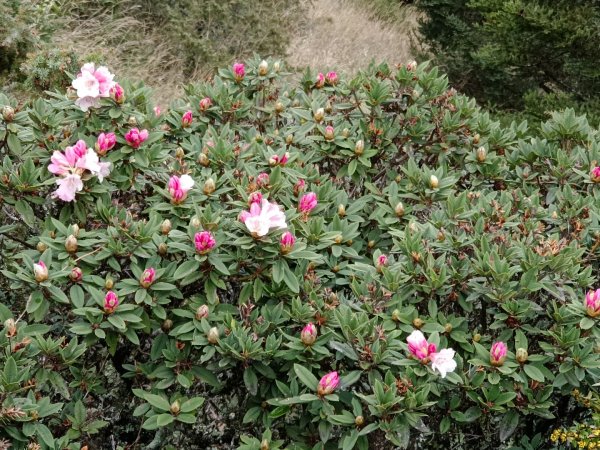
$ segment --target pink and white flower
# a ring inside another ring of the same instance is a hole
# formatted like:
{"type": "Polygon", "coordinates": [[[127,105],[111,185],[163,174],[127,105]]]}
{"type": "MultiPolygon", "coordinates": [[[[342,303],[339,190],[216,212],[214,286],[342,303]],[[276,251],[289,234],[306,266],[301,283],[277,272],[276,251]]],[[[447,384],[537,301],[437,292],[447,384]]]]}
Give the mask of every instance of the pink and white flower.
{"type": "Polygon", "coordinates": [[[140,278],[140,285],[144,288],[146,289],[151,286],[155,279],[156,273],[155,269],[152,267],[145,269],[140,278]]]}
{"type": "Polygon", "coordinates": [[[318,203],[316,194],[314,192],[310,192],[303,195],[299,202],[299,211],[305,214],[309,213],[316,207],[318,203]]]}
{"type": "Polygon", "coordinates": [[[246,226],[252,235],[252,236],[256,238],[264,236],[272,229],[283,229],[287,228],[285,214],[278,205],[274,203],[270,203],[267,199],[263,199],[260,205],[257,203],[252,203],[249,211],[243,211],[240,215],[240,219],[246,226]]]}
{"type": "Polygon", "coordinates": [[[280,243],[280,249],[282,254],[286,254],[290,252],[293,248],[295,244],[296,240],[295,236],[289,231],[287,231],[281,236],[280,243]]]}
{"type": "Polygon", "coordinates": [[[305,345],[309,346],[313,344],[316,340],[317,338],[317,329],[315,325],[311,322],[312,323],[309,323],[302,329],[301,334],[301,340],[305,345]]]}
{"type": "Polygon", "coordinates": [[[334,86],[337,84],[338,80],[338,76],[336,72],[334,71],[330,71],[332,72],[328,72],[325,78],[325,81],[329,84],[333,86],[334,86]]]}
{"type": "Polygon", "coordinates": [[[388,256],[384,254],[381,254],[377,259],[377,268],[380,269],[388,264],[388,256]]]}
{"type": "Polygon", "coordinates": [[[144,129],[140,131],[138,128],[133,128],[127,132],[124,137],[128,144],[135,149],[139,148],[144,141],[146,141],[149,135],[148,130],[144,129]]]}
{"type": "Polygon", "coordinates": [[[455,370],[457,365],[454,359],[455,353],[454,349],[443,349],[438,352],[435,344],[427,342],[422,332],[418,330],[414,330],[408,337],[407,340],[409,352],[415,357],[420,360],[422,364],[427,364],[431,362],[431,368],[438,371],[443,379],[446,377],[447,373],[455,370]]]}
{"type": "Polygon", "coordinates": [[[237,63],[233,64],[233,71],[234,77],[237,82],[239,82],[244,79],[245,73],[245,65],[242,63],[237,63]]]}
{"type": "Polygon", "coordinates": [[[82,68],[76,79],[72,83],[72,87],[76,90],[78,98],[75,103],[85,112],[91,107],[99,107],[100,98],[105,98],[110,96],[110,91],[116,83],[113,81],[114,75],[110,73],[106,67],[102,66],[96,69],[94,63],[85,63],[82,68]]]}
{"type": "Polygon", "coordinates": [[[455,355],[455,351],[450,348],[446,348],[448,349],[443,349],[436,353],[433,353],[430,358],[432,364],[431,366],[433,370],[437,370],[442,378],[446,377],[447,373],[452,372],[456,369],[457,365],[456,361],[454,359],[455,355]]]}
{"type": "Polygon", "coordinates": [[[48,279],[49,274],[48,269],[44,262],[41,259],[38,263],[34,263],[33,265],[33,269],[35,280],[40,283],[48,279]]]}
{"type": "Polygon", "coordinates": [[[316,78],[315,87],[317,88],[321,88],[324,86],[325,82],[325,77],[323,73],[318,73],[316,78]]]}
{"type": "Polygon", "coordinates": [[[124,102],[125,98],[124,93],[124,89],[117,83],[115,83],[113,87],[110,90],[110,96],[117,104],[121,104],[124,102]]]}
{"type": "Polygon", "coordinates": [[[193,119],[193,115],[191,110],[187,110],[183,115],[181,120],[181,124],[183,128],[187,128],[187,127],[191,126],[193,119]]]}
{"type": "Polygon", "coordinates": [[[106,313],[111,314],[112,314],[119,304],[119,301],[117,295],[112,291],[108,291],[105,296],[104,303],[104,309],[106,313]]]}
{"type": "Polygon", "coordinates": [[[490,363],[494,366],[502,366],[506,358],[508,348],[505,342],[500,341],[493,343],[490,352],[490,363]]]}
{"type": "Polygon", "coordinates": [[[407,337],[408,349],[413,356],[422,361],[427,361],[431,354],[436,353],[436,345],[432,343],[428,343],[421,331],[415,330],[407,337]]]}
{"type": "Polygon", "coordinates": [[[260,204],[262,201],[263,197],[261,192],[259,191],[255,191],[251,193],[248,198],[248,204],[250,205],[254,203],[256,203],[260,204]]]}
{"type": "Polygon", "coordinates": [[[116,138],[115,133],[110,132],[108,133],[102,133],[98,136],[97,141],[95,147],[96,151],[99,155],[103,156],[116,145],[116,138]]]}
{"type": "Polygon", "coordinates": [[[197,252],[201,254],[205,254],[211,251],[216,245],[216,241],[213,235],[210,231],[201,231],[203,232],[196,233],[194,237],[194,241],[197,252]]]}
{"type": "Polygon", "coordinates": [[[290,152],[285,152],[283,156],[274,155],[270,157],[269,162],[270,165],[273,166],[279,165],[284,166],[288,161],[290,156],[290,152]]]}
{"type": "Polygon", "coordinates": [[[189,191],[194,185],[194,181],[191,176],[186,174],[180,177],[175,175],[171,177],[168,183],[168,189],[170,194],[172,198],[173,203],[178,204],[185,200],[189,191]]]}
{"type": "Polygon", "coordinates": [[[294,186],[294,194],[297,196],[306,189],[306,183],[304,179],[299,179],[294,186]]]}
{"type": "Polygon", "coordinates": [[[590,173],[590,178],[592,182],[596,183],[600,183],[600,166],[596,166],[598,167],[593,168],[590,173]]]}
{"type": "Polygon", "coordinates": [[[161,115],[161,109],[159,105],[156,105],[153,109],[153,111],[155,115],[155,117],[157,117],[161,115]]]}
{"type": "Polygon", "coordinates": [[[323,376],[319,382],[317,389],[317,393],[321,396],[332,394],[339,385],[340,381],[339,375],[335,370],[323,376]]]}
{"type": "Polygon", "coordinates": [[[199,105],[200,112],[201,111],[205,111],[209,109],[212,105],[212,100],[208,97],[204,97],[206,98],[201,99],[199,105]]]}
{"type": "Polygon", "coordinates": [[[600,289],[590,290],[586,295],[585,299],[585,303],[586,311],[589,316],[593,318],[600,316],[600,289]]]}
{"type": "Polygon", "coordinates": [[[269,185],[270,179],[269,174],[268,174],[264,172],[259,174],[258,175],[256,179],[257,185],[260,187],[265,187],[269,185]]]}

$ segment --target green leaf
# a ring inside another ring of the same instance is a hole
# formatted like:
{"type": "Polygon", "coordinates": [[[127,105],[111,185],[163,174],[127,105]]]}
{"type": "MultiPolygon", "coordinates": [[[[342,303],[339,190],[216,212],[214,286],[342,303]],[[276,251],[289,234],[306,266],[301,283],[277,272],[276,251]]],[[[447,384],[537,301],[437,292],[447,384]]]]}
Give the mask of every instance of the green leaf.
{"type": "Polygon", "coordinates": [[[173,278],[176,280],[182,279],[196,271],[200,268],[200,262],[195,260],[186,261],[180,265],[174,273],[173,278]]]}
{"type": "Polygon", "coordinates": [[[164,411],[170,411],[170,403],[163,397],[159,395],[148,393],[144,393],[144,399],[154,407],[159,410],[164,411]]]}
{"type": "Polygon", "coordinates": [[[513,434],[517,427],[519,422],[519,415],[515,410],[510,410],[503,416],[499,424],[499,437],[501,441],[504,441],[513,434]]]}
{"type": "Polygon", "coordinates": [[[523,368],[528,377],[536,381],[540,382],[544,382],[545,378],[542,372],[536,367],[530,364],[526,364],[523,368]]]}
{"type": "Polygon", "coordinates": [[[55,444],[54,442],[54,438],[51,432],[47,426],[41,423],[36,423],[35,426],[36,433],[41,439],[49,448],[53,449],[55,444]]]}
{"type": "Polygon", "coordinates": [[[180,410],[183,413],[188,413],[192,411],[196,410],[201,407],[204,403],[205,399],[202,397],[195,397],[186,401],[181,405],[180,410]]]}
{"type": "Polygon", "coordinates": [[[15,207],[16,211],[22,216],[24,222],[30,227],[35,227],[35,215],[33,210],[29,203],[22,199],[16,202],[15,207]]]}
{"type": "Polygon", "coordinates": [[[257,395],[258,387],[258,379],[256,374],[252,368],[249,367],[245,369],[243,377],[244,378],[244,382],[247,388],[251,395],[257,395]]]}
{"type": "Polygon", "coordinates": [[[171,414],[159,414],[157,418],[157,424],[159,427],[168,425],[172,423],[175,419],[171,414]]]}
{"type": "Polygon", "coordinates": [[[311,390],[315,391],[317,390],[318,382],[317,378],[312,374],[312,372],[305,367],[298,364],[294,364],[294,370],[300,381],[311,390]]]}

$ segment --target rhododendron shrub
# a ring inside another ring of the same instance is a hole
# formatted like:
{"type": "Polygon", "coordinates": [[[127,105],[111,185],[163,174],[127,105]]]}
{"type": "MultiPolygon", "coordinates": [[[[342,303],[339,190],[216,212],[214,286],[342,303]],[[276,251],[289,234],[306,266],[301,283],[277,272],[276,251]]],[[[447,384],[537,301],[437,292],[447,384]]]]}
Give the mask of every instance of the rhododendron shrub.
{"type": "Polygon", "coordinates": [[[119,78],[119,69],[85,66],[70,89],[23,106],[1,95],[0,240],[0,442],[18,448],[292,448],[296,449],[487,448],[550,448],[550,429],[568,428],[587,417],[570,393],[587,396],[600,380],[600,185],[595,178],[600,154],[599,133],[568,109],[541,125],[540,135],[531,136],[525,123],[502,127],[425,65],[374,66],[352,78],[337,72],[308,72],[298,81],[290,81],[281,62],[256,58],[222,70],[211,81],[186,87],[186,95],[157,110],[146,87],[119,78]]]}

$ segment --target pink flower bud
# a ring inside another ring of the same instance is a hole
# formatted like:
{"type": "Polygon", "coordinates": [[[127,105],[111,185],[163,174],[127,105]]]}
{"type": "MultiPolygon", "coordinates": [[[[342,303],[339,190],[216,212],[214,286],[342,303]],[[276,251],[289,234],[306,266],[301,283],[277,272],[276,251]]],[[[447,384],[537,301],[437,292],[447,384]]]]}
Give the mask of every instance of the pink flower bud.
{"type": "Polygon", "coordinates": [[[281,252],[282,254],[286,254],[290,252],[293,248],[297,239],[294,236],[291,232],[288,231],[282,234],[280,241],[280,246],[281,252]]]}
{"type": "Polygon", "coordinates": [[[585,300],[585,304],[587,315],[593,318],[600,316],[600,289],[594,290],[590,290],[586,295],[585,300]]]}
{"type": "Polygon", "coordinates": [[[332,394],[338,386],[340,382],[339,374],[335,371],[329,373],[322,377],[318,385],[317,389],[317,393],[321,396],[332,394]]]}
{"type": "Polygon", "coordinates": [[[201,231],[203,232],[196,233],[194,237],[195,247],[197,251],[201,254],[205,254],[211,251],[216,245],[216,241],[214,237],[211,232],[207,231],[201,231]]]}
{"type": "Polygon", "coordinates": [[[332,72],[328,72],[325,78],[326,82],[331,85],[334,86],[337,84],[338,80],[338,76],[336,72],[334,71],[330,71],[332,72]]]}
{"type": "Polygon", "coordinates": [[[330,141],[334,139],[335,137],[334,127],[330,125],[329,125],[327,126],[326,126],[324,135],[326,140],[330,141]]]}
{"type": "Polygon", "coordinates": [[[307,214],[311,211],[316,207],[318,202],[316,194],[314,192],[310,192],[302,196],[299,203],[299,211],[303,213],[307,214]]]}
{"type": "Polygon", "coordinates": [[[143,142],[147,140],[149,134],[146,129],[141,130],[141,131],[137,128],[133,128],[127,132],[124,136],[129,145],[135,149],[139,148],[143,142]]]}
{"type": "Polygon", "coordinates": [[[235,80],[238,82],[242,81],[245,75],[245,65],[242,63],[235,63],[233,66],[233,72],[235,80]]]}
{"type": "Polygon", "coordinates": [[[125,99],[124,92],[123,88],[117,83],[115,83],[113,87],[109,90],[110,97],[118,104],[122,104],[123,103],[125,99]]]}
{"type": "Polygon", "coordinates": [[[200,320],[209,316],[209,307],[206,305],[202,305],[197,308],[195,315],[196,320],[200,320]]]}
{"type": "Polygon", "coordinates": [[[81,281],[83,277],[83,273],[80,267],[73,267],[69,276],[69,277],[71,281],[76,283],[81,281]]]}
{"type": "Polygon", "coordinates": [[[150,267],[150,268],[145,269],[140,278],[140,285],[144,288],[146,289],[151,286],[155,279],[156,272],[154,268],[150,267]]]}
{"type": "Polygon", "coordinates": [[[315,87],[317,88],[321,88],[324,86],[325,80],[325,76],[322,74],[324,73],[318,73],[317,77],[316,78],[315,87]]]}
{"type": "Polygon", "coordinates": [[[40,260],[37,264],[35,263],[33,264],[33,268],[35,280],[39,283],[40,283],[48,279],[49,273],[48,274],[48,269],[43,261],[40,260]]]}
{"type": "Polygon", "coordinates": [[[591,181],[595,183],[600,183],[600,166],[598,166],[591,170],[590,177],[591,181]]]}
{"type": "Polygon", "coordinates": [[[248,200],[248,204],[251,205],[254,203],[260,204],[262,201],[263,197],[261,192],[257,191],[250,193],[248,200]]]}
{"type": "Polygon", "coordinates": [[[153,111],[156,117],[160,116],[161,114],[161,110],[160,105],[159,107],[158,105],[153,108],[153,111]]]}
{"type": "Polygon", "coordinates": [[[256,179],[257,185],[260,187],[265,187],[269,185],[270,179],[268,174],[263,172],[258,175],[256,179]]]}
{"type": "Polygon", "coordinates": [[[185,128],[189,127],[192,123],[193,119],[192,111],[190,110],[189,110],[185,112],[182,117],[181,122],[182,127],[185,128]]]}
{"type": "Polygon", "coordinates": [[[110,132],[111,133],[102,133],[98,136],[97,141],[95,145],[95,149],[100,156],[104,156],[107,152],[107,151],[111,149],[115,146],[116,142],[116,137],[114,133],[110,132]]]}
{"type": "Polygon", "coordinates": [[[501,341],[493,343],[490,352],[490,363],[494,366],[502,366],[506,358],[507,352],[507,345],[501,341]]]}
{"type": "Polygon", "coordinates": [[[209,109],[212,105],[212,100],[208,97],[206,97],[200,100],[200,102],[199,107],[200,111],[205,111],[209,109]]]}
{"type": "Polygon", "coordinates": [[[306,189],[306,183],[304,179],[299,179],[295,185],[294,188],[294,194],[297,196],[306,189]]]}
{"type": "Polygon", "coordinates": [[[269,162],[271,166],[279,165],[284,166],[287,162],[288,161],[290,156],[289,152],[287,152],[282,156],[274,155],[270,157],[269,162]]]}
{"type": "Polygon", "coordinates": [[[112,291],[108,291],[105,296],[104,305],[104,309],[106,313],[110,314],[114,312],[114,311],[118,306],[119,305],[119,301],[116,294],[112,291]]]}
{"type": "Polygon", "coordinates": [[[381,254],[377,259],[377,266],[378,270],[381,270],[381,268],[387,265],[388,261],[388,256],[384,254],[381,254]]]}
{"type": "Polygon", "coordinates": [[[187,197],[188,193],[194,185],[195,183],[191,176],[185,174],[180,177],[178,176],[172,176],[168,183],[168,190],[172,198],[172,202],[175,204],[179,204],[184,201],[187,197]]]}
{"type": "Polygon", "coordinates": [[[415,71],[417,67],[417,62],[413,60],[407,64],[406,69],[409,71],[415,71]]]}
{"type": "Polygon", "coordinates": [[[428,362],[431,355],[436,352],[436,345],[432,343],[428,343],[421,331],[415,330],[409,335],[407,339],[408,347],[409,352],[415,357],[423,362],[428,362]]]}
{"type": "Polygon", "coordinates": [[[317,330],[314,324],[313,323],[309,323],[302,329],[301,334],[301,340],[306,346],[310,346],[316,341],[317,337],[317,330]]]}

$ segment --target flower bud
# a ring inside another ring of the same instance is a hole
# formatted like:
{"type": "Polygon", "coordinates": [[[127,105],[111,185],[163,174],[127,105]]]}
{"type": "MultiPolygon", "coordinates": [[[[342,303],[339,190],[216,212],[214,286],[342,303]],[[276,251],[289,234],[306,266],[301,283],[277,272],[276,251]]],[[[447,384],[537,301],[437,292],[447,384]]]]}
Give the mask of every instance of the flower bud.
{"type": "Polygon", "coordinates": [[[257,175],[256,182],[259,187],[266,187],[269,185],[270,179],[269,174],[263,172],[257,175]]]}
{"type": "Polygon", "coordinates": [[[260,76],[264,76],[267,75],[268,71],[268,63],[266,60],[262,60],[258,67],[258,73],[260,76]]]}
{"type": "Polygon", "coordinates": [[[447,333],[447,334],[452,332],[453,328],[453,326],[449,323],[447,323],[444,328],[444,332],[447,333]]]}
{"type": "Polygon", "coordinates": [[[434,189],[438,188],[439,184],[439,181],[437,177],[438,176],[432,175],[430,177],[429,183],[431,188],[434,189]]]}
{"type": "Polygon", "coordinates": [[[2,108],[2,117],[6,123],[13,121],[15,116],[15,112],[13,108],[7,105],[2,108]]]}
{"type": "Polygon", "coordinates": [[[273,69],[277,74],[280,70],[281,65],[279,61],[276,61],[273,66],[273,69]]]}
{"type": "Polygon", "coordinates": [[[105,296],[104,305],[104,309],[107,314],[112,314],[119,304],[119,301],[117,295],[112,291],[108,291],[105,296]]]}
{"type": "Polygon", "coordinates": [[[346,211],[345,206],[344,204],[340,204],[339,206],[338,204],[338,214],[340,217],[344,217],[346,215],[346,211]]]}
{"type": "Polygon", "coordinates": [[[526,349],[522,348],[518,348],[516,351],[516,359],[520,364],[524,364],[528,359],[528,353],[526,349]]]}
{"type": "Polygon", "coordinates": [[[417,317],[413,319],[412,323],[415,328],[419,329],[424,325],[424,321],[421,318],[417,317]]]}
{"type": "Polygon", "coordinates": [[[367,244],[368,248],[372,249],[375,245],[376,244],[375,240],[369,240],[367,244]]]}
{"type": "Polygon", "coordinates": [[[190,127],[193,121],[193,114],[191,110],[187,110],[183,115],[181,121],[182,128],[185,128],[190,127]]]}
{"type": "Polygon", "coordinates": [[[209,109],[212,105],[212,100],[208,97],[204,97],[206,98],[201,99],[199,105],[199,110],[203,112],[209,109]]]}
{"type": "Polygon", "coordinates": [[[268,440],[267,439],[263,439],[261,442],[260,446],[260,450],[270,450],[270,445],[268,440]]]}
{"type": "Polygon", "coordinates": [[[36,248],[38,251],[38,252],[43,253],[48,247],[45,243],[40,241],[37,245],[36,248]]]}
{"type": "Polygon", "coordinates": [[[506,358],[507,352],[507,345],[501,341],[493,343],[490,352],[490,363],[494,366],[502,366],[506,358]]]}
{"type": "MultiPolygon", "coordinates": [[[[133,127],[137,125],[138,124],[137,120],[135,116],[130,116],[128,120],[128,124],[133,127]]],[[[160,111],[159,109],[159,113],[160,115],[160,111]]],[[[156,111],[156,108],[155,109],[156,111]]]]}
{"type": "Polygon", "coordinates": [[[166,219],[162,222],[161,227],[161,233],[164,235],[168,235],[170,232],[172,228],[172,224],[170,220],[168,219],[166,219]]]}
{"type": "Polygon", "coordinates": [[[162,324],[161,327],[161,328],[164,332],[168,332],[172,327],[173,325],[173,321],[170,319],[165,319],[162,324]]]}
{"type": "Polygon", "coordinates": [[[326,83],[331,85],[334,86],[337,84],[338,80],[338,76],[336,72],[332,71],[326,74],[325,79],[326,83]]]}
{"type": "Polygon", "coordinates": [[[201,153],[198,158],[198,163],[203,166],[206,167],[208,167],[210,163],[210,161],[207,155],[203,153],[201,153]]]}
{"type": "Polygon", "coordinates": [[[155,279],[156,273],[155,268],[151,267],[146,269],[145,269],[141,276],[139,281],[142,288],[146,289],[150,287],[154,281],[155,279]]]}
{"type": "Polygon", "coordinates": [[[212,344],[216,344],[218,342],[219,338],[219,331],[217,327],[212,327],[207,334],[207,338],[208,342],[212,344]]]}
{"type": "Polygon", "coordinates": [[[110,97],[118,104],[122,104],[125,100],[124,90],[117,82],[109,91],[110,97]]]}
{"type": "Polygon", "coordinates": [[[185,153],[182,147],[178,147],[176,150],[175,154],[176,158],[181,159],[185,157],[185,153]]]}
{"type": "Polygon", "coordinates": [[[166,243],[160,243],[158,247],[158,251],[159,255],[164,256],[166,255],[168,251],[168,247],[166,243]]]}
{"type": "Polygon", "coordinates": [[[314,116],[313,116],[316,122],[320,123],[324,118],[324,115],[325,113],[323,108],[318,108],[314,114],[314,116]]]}
{"type": "Polygon", "coordinates": [[[360,156],[363,154],[364,150],[364,141],[362,140],[358,140],[355,145],[355,150],[354,148],[355,155],[360,156]]]}
{"type": "Polygon", "coordinates": [[[331,101],[328,100],[326,103],[325,110],[326,113],[329,114],[331,113],[333,109],[331,101]]]}
{"type": "Polygon", "coordinates": [[[76,283],[82,280],[83,276],[83,273],[80,267],[73,267],[69,275],[69,277],[71,281],[76,283]]]}
{"type": "Polygon", "coordinates": [[[245,65],[242,63],[237,63],[233,65],[233,72],[235,81],[238,82],[242,81],[245,75],[245,65]]]}
{"type": "Polygon", "coordinates": [[[195,315],[196,320],[200,320],[204,318],[208,318],[209,314],[209,307],[206,305],[200,305],[197,309],[195,315]]]}
{"type": "Polygon", "coordinates": [[[325,77],[323,73],[318,73],[316,79],[315,83],[315,87],[319,89],[323,87],[325,82],[325,77]]]}
{"type": "Polygon", "coordinates": [[[342,135],[344,138],[348,138],[349,134],[350,134],[350,130],[348,128],[344,128],[342,131],[342,135]]]}
{"type": "Polygon", "coordinates": [[[194,234],[194,244],[197,252],[202,255],[209,253],[216,245],[216,241],[213,235],[210,231],[204,231],[194,234]]]}
{"type": "Polygon", "coordinates": [[[330,141],[334,139],[335,137],[334,127],[330,125],[328,125],[327,127],[326,125],[324,136],[327,141],[330,141]]]}
{"type": "Polygon", "coordinates": [[[112,278],[108,277],[105,280],[105,289],[109,290],[113,288],[114,284],[114,282],[112,278]]]}
{"type": "Polygon", "coordinates": [[[275,103],[275,111],[278,113],[282,113],[285,109],[285,107],[283,103],[279,101],[275,103]]]}
{"type": "Polygon", "coordinates": [[[415,71],[417,67],[417,62],[413,60],[414,61],[410,61],[406,66],[406,69],[409,71],[415,71]]]}
{"type": "Polygon", "coordinates": [[[35,263],[33,264],[33,268],[35,280],[39,283],[40,283],[47,280],[49,275],[48,270],[44,262],[40,260],[37,264],[35,263]]]}
{"type": "Polygon", "coordinates": [[[286,143],[287,145],[291,145],[293,142],[294,136],[291,134],[290,134],[286,136],[286,143]]]}
{"type": "Polygon", "coordinates": [[[400,313],[399,309],[395,309],[392,313],[391,317],[393,321],[398,322],[400,318],[400,313]]]}
{"type": "Polygon", "coordinates": [[[480,136],[477,132],[473,137],[473,142],[474,144],[478,144],[480,140],[480,136]]]}
{"type": "Polygon", "coordinates": [[[170,406],[170,412],[174,415],[178,415],[180,411],[180,402],[177,400],[175,400],[170,406]]]}
{"type": "Polygon", "coordinates": [[[215,181],[211,178],[210,178],[204,183],[203,192],[207,195],[209,195],[213,193],[216,189],[215,181]]]}
{"type": "Polygon", "coordinates": [[[316,341],[317,337],[317,330],[313,323],[308,323],[303,329],[301,332],[301,340],[304,345],[309,346],[310,346],[316,341]]]}
{"type": "Polygon", "coordinates": [[[318,384],[317,391],[318,395],[322,396],[332,394],[338,386],[340,382],[340,379],[337,372],[334,371],[329,373],[322,377],[318,384]]]}
{"type": "Polygon", "coordinates": [[[587,293],[585,297],[584,304],[588,316],[594,318],[600,316],[600,288],[595,290],[591,290],[587,293]]]}
{"type": "Polygon", "coordinates": [[[476,342],[480,342],[481,338],[481,335],[479,333],[475,333],[474,335],[473,333],[473,341],[476,342]]]}
{"type": "Polygon", "coordinates": [[[382,254],[377,258],[377,262],[376,267],[378,272],[381,272],[383,267],[385,267],[388,263],[388,256],[384,254],[382,254]]]}
{"type": "Polygon", "coordinates": [[[476,152],[477,159],[479,162],[483,162],[486,160],[487,154],[485,147],[479,147],[476,152]]]}
{"type": "Polygon", "coordinates": [[[598,166],[591,170],[590,175],[590,180],[595,183],[600,183],[600,166],[598,166]]]}
{"type": "Polygon", "coordinates": [[[65,241],[65,247],[66,251],[70,253],[74,253],[76,252],[78,247],[77,238],[72,234],[70,235],[69,235],[65,241]]]}
{"type": "Polygon", "coordinates": [[[556,210],[554,210],[551,215],[552,220],[553,219],[557,219],[558,218],[558,214],[556,210]]]}
{"type": "Polygon", "coordinates": [[[293,248],[295,244],[296,239],[292,233],[288,231],[281,236],[280,245],[280,250],[283,255],[288,254],[293,248]]]}
{"type": "Polygon", "coordinates": [[[355,425],[359,427],[363,425],[364,421],[364,417],[361,415],[357,416],[356,415],[355,421],[355,425]]]}
{"type": "Polygon", "coordinates": [[[398,202],[395,207],[395,213],[397,216],[398,217],[402,217],[404,214],[405,210],[402,202],[398,202]]]}
{"type": "Polygon", "coordinates": [[[416,222],[410,222],[409,224],[409,228],[410,232],[415,233],[419,231],[419,228],[416,222]]]}
{"type": "Polygon", "coordinates": [[[4,322],[5,336],[9,338],[14,337],[17,333],[17,328],[15,320],[11,318],[9,318],[4,322]]]}

